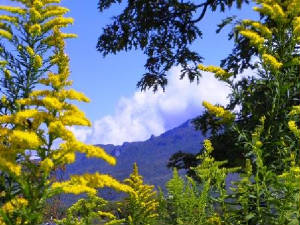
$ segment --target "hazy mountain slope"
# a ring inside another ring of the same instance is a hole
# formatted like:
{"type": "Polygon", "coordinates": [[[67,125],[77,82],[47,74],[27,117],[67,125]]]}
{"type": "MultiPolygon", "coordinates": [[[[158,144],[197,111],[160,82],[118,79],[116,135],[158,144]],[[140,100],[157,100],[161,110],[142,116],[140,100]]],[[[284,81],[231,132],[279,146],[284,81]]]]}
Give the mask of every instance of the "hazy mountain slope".
{"type": "Polygon", "coordinates": [[[138,164],[140,172],[144,177],[146,183],[163,187],[165,183],[171,176],[171,171],[166,166],[171,155],[180,150],[187,152],[196,153],[199,149],[204,137],[202,135],[199,131],[195,131],[195,130],[189,120],[178,127],[168,131],[157,137],[152,136],[151,138],[145,141],[141,142],[124,143],[122,146],[106,145],[101,145],[107,152],[113,155],[117,158],[117,166],[111,166],[99,159],[87,158],[82,154],[77,155],[77,158],[75,163],[67,167],[67,174],[79,174],[88,172],[91,173],[98,171],[101,173],[108,173],[120,180],[122,180],[127,177],[131,172],[134,161],[138,164]]]}

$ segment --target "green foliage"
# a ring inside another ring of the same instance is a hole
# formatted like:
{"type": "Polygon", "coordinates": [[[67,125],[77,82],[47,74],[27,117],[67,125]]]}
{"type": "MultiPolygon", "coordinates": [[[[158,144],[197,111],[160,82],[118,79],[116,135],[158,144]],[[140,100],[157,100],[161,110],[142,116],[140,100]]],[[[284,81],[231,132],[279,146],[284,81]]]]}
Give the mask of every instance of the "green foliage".
{"type": "MultiPolygon", "coordinates": [[[[257,52],[259,69],[257,77],[245,78],[240,81],[235,82],[235,68],[222,68],[200,65],[199,69],[215,73],[217,78],[231,85],[233,92],[231,96],[231,102],[226,109],[233,110],[235,106],[240,106],[241,110],[235,114],[237,118],[231,125],[219,123],[227,115],[231,115],[224,108],[206,103],[202,104],[207,108],[207,113],[198,120],[198,126],[204,130],[212,130],[212,141],[219,141],[217,151],[223,151],[231,144],[235,146],[228,151],[239,151],[245,160],[244,170],[239,172],[239,179],[234,181],[230,191],[226,190],[225,180],[231,170],[230,164],[228,169],[224,169],[225,161],[216,161],[211,155],[213,148],[210,141],[204,141],[204,152],[198,157],[200,165],[190,169],[195,171],[195,180],[199,181],[200,189],[195,189],[193,195],[187,194],[191,191],[187,187],[193,183],[189,180],[185,181],[175,173],[173,178],[168,184],[169,194],[177,193],[177,197],[172,210],[167,210],[167,215],[171,212],[175,215],[181,215],[180,219],[172,223],[177,224],[182,221],[181,217],[189,219],[182,224],[194,224],[192,213],[182,214],[183,208],[188,207],[185,202],[191,200],[190,196],[205,196],[205,201],[201,202],[207,217],[203,222],[200,217],[196,221],[200,224],[239,224],[251,225],[266,224],[278,225],[283,224],[298,224],[300,220],[299,212],[300,208],[299,196],[300,188],[299,144],[300,137],[299,120],[300,111],[299,92],[299,48],[298,44],[300,37],[300,2],[292,0],[281,2],[269,0],[269,1],[256,1],[263,4],[259,7],[253,8],[263,16],[261,22],[246,20],[239,22],[235,29],[238,46],[240,39],[247,40],[249,45],[257,52]],[[224,137],[231,138],[224,146],[220,141],[225,140],[224,137]],[[234,77],[229,79],[229,75],[234,77]]],[[[247,51],[240,46],[238,50],[247,51]]],[[[223,23],[220,28],[230,20],[223,23]]],[[[251,54],[250,50],[245,54],[251,54]]],[[[167,209],[168,204],[164,203],[167,209]]]]}
{"type": "MultiPolygon", "coordinates": [[[[299,10],[299,2],[295,1],[286,1],[283,3],[276,3],[284,15],[284,19],[277,18],[267,13],[258,10],[262,16],[259,21],[242,20],[234,22],[234,28],[230,34],[231,39],[233,39],[235,44],[233,52],[226,60],[221,63],[221,67],[226,71],[232,73],[232,77],[225,81],[231,89],[230,102],[225,108],[235,114],[236,118],[233,124],[219,124],[218,119],[210,113],[206,112],[194,120],[196,128],[204,132],[210,131],[212,135],[210,138],[215,149],[213,156],[218,160],[228,160],[228,166],[241,166],[245,165],[245,159],[253,154],[251,146],[247,144],[247,140],[251,137],[251,133],[259,123],[261,117],[266,115],[265,128],[262,135],[262,139],[264,146],[268,150],[263,152],[266,166],[278,174],[284,170],[286,165],[280,159],[289,157],[291,150],[287,148],[286,151],[281,151],[280,142],[284,141],[286,145],[300,148],[299,144],[289,129],[288,124],[289,119],[288,112],[295,106],[300,104],[300,86],[299,67],[300,63],[299,48],[299,34],[296,30],[296,18],[300,16],[299,10]],[[253,44],[254,40],[242,34],[246,31],[251,34],[257,35],[264,41],[259,47],[253,44]],[[270,64],[267,59],[268,55],[274,57],[281,66],[277,68],[270,64]],[[245,71],[246,75],[242,78],[237,74],[248,68],[256,69],[251,72],[245,71]]],[[[224,20],[220,27],[233,21],[233,17],[224,20]]],[[[272,3],[266,3],[268,8],[272,3]]],[[[183,161],[179,157],[178,161],[183,161]]]]}
{"type": "Polygon", "coordinates": [[[107,203],[105,200],[97,196],[93,195],[89,195],[86,199],[80,199],[79,201],[74,204],[67,210],[66,217],[61,220],[56,220],[55,222],[59,225],[94,225],[98,220],[98,222],[103,220],[104,218],[105,223],[103,224],[107,225],[120,224],[125,221],[123,220],[119,220],[111,213],[102,211],[105,207],[107,203]]]}
{"type": "MultiPolygon", "coordinates": [[[[192,81],[199,78],[199,72],[197,69],[197,64],[202,61],[202,57],[191,49],[190,46],[195,40],[202,38],[202,33],[199,27],[198,23],[202,20],[209,9],[213,11],[219,10],[224,11],[235,3],[239,9],[243,3],[248,3],[248,0],[220,0],[214,1],[206,0],[201,2],[172,0],[173,1],[161,0],[136,0],[132,1],[127,1],[124,8],[118,16],[114,17],[112,24],[105,26],[97,44],[97,50],[101,52],[104,56],[108,54],[115,54],[123,50],[127,51],[133,49],[141,49],[147,56],[145,67],[147,71],[137,85],[143,90],[151,87],[155,91],[160,87],[164,88],[167,84],[166,72],[173,66],[180,65],[182,69],[181,77],[187,76],[192,81]]],[[[121,3],[123,0],[99,0],[98,8],[101,12],[115,3],[121,3]]]]}
{"type": "Polygon", "coordinates": [[[174,171],[173,177],[167,184],[168,195],[166,199],[164,199],[167,211],[160,210],[165,221],[169,221],[165,224],[207,224],[213,224],[219,221],[221,217],[216,213],[222,211],[223,216],[227,214],[226,200],[228,196],[226,189],[225,179],[228,173],[237,171],[240,168],[235,168],[227,169],[222,167],[226,162],[215,161],[211,156],[211,152],[213,151],[210,141],[206,140],[204,144],[205,148],[205,153],[199,156],[202,163],[193,169],[195,172],[197,180],[201,180],[199,183],[187,176],[185,180],[180,177],[176,169],[174,171]]]}

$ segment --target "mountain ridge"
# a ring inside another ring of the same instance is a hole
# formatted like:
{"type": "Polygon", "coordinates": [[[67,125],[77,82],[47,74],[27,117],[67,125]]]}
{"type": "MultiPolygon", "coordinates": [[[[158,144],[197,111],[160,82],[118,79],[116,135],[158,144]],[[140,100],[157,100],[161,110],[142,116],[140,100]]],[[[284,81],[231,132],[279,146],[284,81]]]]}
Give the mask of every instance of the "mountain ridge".
{"type": "Polygon", "coordinates": [[[179,151],[191,153],[197,153],[200,149],[203,141],[205,137],[202,135],[200,131],[196,131],[190,119],[179,126],[165,132],[158,136],[153,135],[148,139],[144,141],[130,142],[125,142],[121,145],[114,145],[110,144],[102,145],[101,144],[97,145],[105,149],[107,153],[113,155],[117,160],[116,166],[111,166],[102,160],[95,158],[86,158],[84,154],[77,154],[76,162],[66,167],[66,175],[101,172],[103,174],[109,174],[119,180],[122,180],[128,177],[132,170],[133,163],[137,163],[140,173],[144,178],[145,183],[155,185],[156,187],[160,186],[164,190],[165,183],[172,177],[172,171],[166,166],[171,155],[179,151]]]}

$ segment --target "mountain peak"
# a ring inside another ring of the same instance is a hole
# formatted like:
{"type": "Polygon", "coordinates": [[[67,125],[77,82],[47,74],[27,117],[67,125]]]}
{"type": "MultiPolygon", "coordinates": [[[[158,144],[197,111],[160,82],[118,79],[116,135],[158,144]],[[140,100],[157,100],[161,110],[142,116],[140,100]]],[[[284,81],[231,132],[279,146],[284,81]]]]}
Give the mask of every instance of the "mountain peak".
{"type": "Polygon", "coordinates": [[[122,180],[129,176],[133,163],[137,163],[139,167],[141,175],[143,175],[146,183],[153,184],[157,187],[159,186],[164,188],[166,181],[170,179],[172,175],[172,171],[166,166],[170,157],[175,153],[179,151],[191,153],[198,153],[201,148],[200,144],[201,144],[204,138],[201,132],[195,130],[190,119],[179,126],[168,131],[158,136],[151,135],[149,139],[145,141],[135,142],[125,142],[122,146],[106,145],[98,145],[105,149],[110,154],[117,158],[117,165],[113,167],[104,162],[100,159],[94,158],[86,158],[83,154],[79,154],[75,163],[68,166],[67,171],[68,174],[79,174],[88,172],[91,173],[97,172],[110,174],[119,180],[122,180]]]}

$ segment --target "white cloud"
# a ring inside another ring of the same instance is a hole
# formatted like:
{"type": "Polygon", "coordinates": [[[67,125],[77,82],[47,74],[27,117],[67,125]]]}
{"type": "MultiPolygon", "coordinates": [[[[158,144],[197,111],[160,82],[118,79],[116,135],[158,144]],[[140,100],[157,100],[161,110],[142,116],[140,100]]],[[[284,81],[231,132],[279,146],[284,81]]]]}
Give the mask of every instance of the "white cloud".
{"type": "Polygon", "coordinates": [[[88,137],[88,136],[92,134],[92,130],[88,128],[74,127],[68,127],[69,130],[72,131],[75,136],[78,140],[83,142],[87,141],[88,137]]]}
{"type": "Polygon", "coordinates": [[[230,90],[224,83],[219,81],[214,78],[213,74],[209,73],[204,73],[198,86],[196,82],[190,83],[187,78],[179,80],[180,68],[175,68],[169,72],[169,82],[164,93],[161,89],[156,94],[151,91],[142,92],[138,91],[130,97],[122,97],[119,101],[114,114],[106,116],[95,121],[91,129],[86,129],[72,128],[76,136],[83,141],[95,144],[121,144],[125,142],[140,141],[148,139],[152,135],[159,135],[165,131],[175,127],[179,125],[187,120],[197,116],[203,111],[202,101],[206,100],[214,104],[218,103],[224,105],[228,102],[227,97],[230,90]]]}

